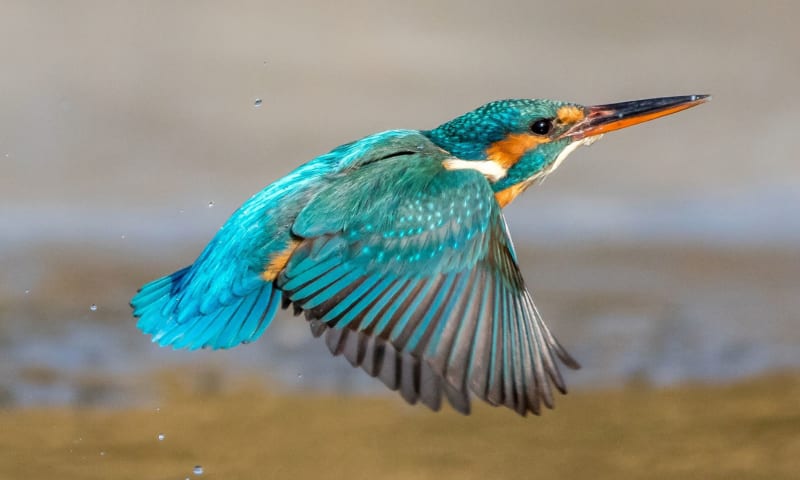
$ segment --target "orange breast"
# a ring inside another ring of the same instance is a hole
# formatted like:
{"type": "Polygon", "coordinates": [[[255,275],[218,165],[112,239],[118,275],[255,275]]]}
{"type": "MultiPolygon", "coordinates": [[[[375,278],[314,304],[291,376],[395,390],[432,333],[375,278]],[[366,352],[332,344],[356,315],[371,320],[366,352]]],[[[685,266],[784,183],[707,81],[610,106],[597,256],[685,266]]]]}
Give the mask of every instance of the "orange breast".
{"type": "Polygon", "coordinates": [[[502,208],[506,206],[512,202],[518,195],[524,191],[527,186],[524,182],[521,182],[511,186],[494,194],[498,203],[502,208]]]}

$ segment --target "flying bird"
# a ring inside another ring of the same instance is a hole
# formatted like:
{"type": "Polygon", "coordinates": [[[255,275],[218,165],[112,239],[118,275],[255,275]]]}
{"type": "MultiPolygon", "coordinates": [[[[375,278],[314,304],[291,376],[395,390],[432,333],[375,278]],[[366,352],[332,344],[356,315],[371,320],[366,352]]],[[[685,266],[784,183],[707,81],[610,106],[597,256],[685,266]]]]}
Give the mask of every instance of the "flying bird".
{"type": "Polygon", "coordinates": [[[431,130],[389,130],[341,146],[306,163],[251,197],[230,217],[192,265],[144,285],[130,302],[140,329],[157,344],[178,349],[227,349],[259,339],[281,306],[305,315],[313,335],[323,337],[333,355],[342,355],[413,404],[418,402],[438,411],[445,397],[455,410],[468,415],[471,394],[492,405],[507,407],[522,415],[540,413],[542,405],[553,408],[553,388],[567,393],[558,363],[577,370],[580,366],[561,346],[542,319],[523,280],[502,210],[527,188],[555,170],[570,153],[609,132],[691,108],[709,99],[707,94],[659,98],[593,106],[541,99],[520,99],[493,101],[431,130]]]}

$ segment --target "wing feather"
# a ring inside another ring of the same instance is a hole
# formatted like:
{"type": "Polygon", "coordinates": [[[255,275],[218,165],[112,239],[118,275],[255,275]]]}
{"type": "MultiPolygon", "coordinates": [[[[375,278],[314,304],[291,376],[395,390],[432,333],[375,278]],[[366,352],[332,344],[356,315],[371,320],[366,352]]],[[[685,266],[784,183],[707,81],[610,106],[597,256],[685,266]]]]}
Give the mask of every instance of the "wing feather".
{"type": "Polygon", "coordinates": [[[275,283],[294,307],[304,312],[319,334],[327,327],[325,340],[333,355],[342,355],[412,403],[420,402],[435,410],[440,407],[443,396],[458,412],[470,412],[469,392],[493,405],[504,405],[521,414],[540,412],[540,403],[552,408],[551,384],[563,392],[563,382],[555,358],[572,367],[577,365],[564,351],[541,320],[524,285],[502,215],[487,181],[475,171],[446,171],[434,153],[399,155],[360,167],[331,182],[299,214],[292,231],[300,243],[275,283]]]}

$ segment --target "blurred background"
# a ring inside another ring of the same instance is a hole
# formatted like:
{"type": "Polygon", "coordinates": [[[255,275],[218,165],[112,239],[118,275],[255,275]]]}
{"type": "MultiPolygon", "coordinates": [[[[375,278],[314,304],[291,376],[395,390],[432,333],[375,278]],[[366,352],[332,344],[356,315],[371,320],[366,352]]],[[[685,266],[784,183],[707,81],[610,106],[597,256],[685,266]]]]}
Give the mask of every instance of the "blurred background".
{"type": "MultiPolygon", "coordinates": [[[[236,389],[240,381],[263,392],[337,399],[342,395],[385,396],[388,413],[423,423],[441,421],[410,407],[342,359],[330,359],[325,346],[309,336],[305,322],[281,313],[260,342],[226,352],[176,352],[157,348],[136,330],[127,302],[141,284],[189,264],[228,216],[249,196],[302,163],[342,143],[388,128],[431,128],[490,100],[536,96],[592,104],[661,96],[710,93],[714,101],[696,109],[610,135],[588,149],[580,149],[549,179],[516,200],[506,211],[526,279],[547,322],[585,368],[566,375],[578,398],[632,388],[707,388],[781,374],[794,379],[800,368],[800,173],[796,144],[800,35],[796,27],[800,4],[776,1],[568,2],[422,2],[39,2],[0,0],[0,405],[9,424],[20,421],[15,412],[111,411],[161,407],[175,374],[187,385],[182,402],[236,389]]],[[[84,434],[77,426],[52,447],[65,455],[84,434]]],[[[624,462],[608,467],[615,479],[633,467],[624,462]]],[[[800,427],[800,407],[780,424],[800,427]]],[[[97,451],[112,451],[116,442],[100,436],[97,451]]],[[[151,478],[176,478],[185,474],[159,469],[151,478]]],[[[179,461],[190,462],[192,443],[187,442],[179,461]]],[[[421,471],[396,478],[427,478],[421,471]]],[[[524,422],[498,412],[503,422],[524,422]]],[[[558,409],[546,421],[561,421],[558,409]]]]}

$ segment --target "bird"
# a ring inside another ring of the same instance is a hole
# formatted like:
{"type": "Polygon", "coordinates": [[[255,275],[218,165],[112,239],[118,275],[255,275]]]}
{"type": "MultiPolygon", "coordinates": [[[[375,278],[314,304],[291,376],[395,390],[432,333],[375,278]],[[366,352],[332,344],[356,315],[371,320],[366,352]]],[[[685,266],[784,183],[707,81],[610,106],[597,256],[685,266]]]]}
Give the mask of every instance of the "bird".
{"type": "Polygon", "coordinates": [[[333,356],[340,355],[412,404],[420,403],[438,412],[445,398],[455,411],[469,415],[473,396],[493,406],[504,406],[523,416],[554,407],[554,390],[568,392],[558,364],[574,369],[581,368],[544,323],[525,284],[502,210],[522,192],[554,171],[570,153],[607,133],[693,107],[709,100],[709,95],[685,95],[590,106],[545,99],[511,99],[490,102],[430,130],[389,130],[347,143],[309,161],[252,196],[223,225],[193,264],[142,286],[131,301],[138,328],[159,345],[182,349],[225,349],[256,341],[264,332],[280,307],[304,315],[314,336],[323,338],[333,356]]]}

